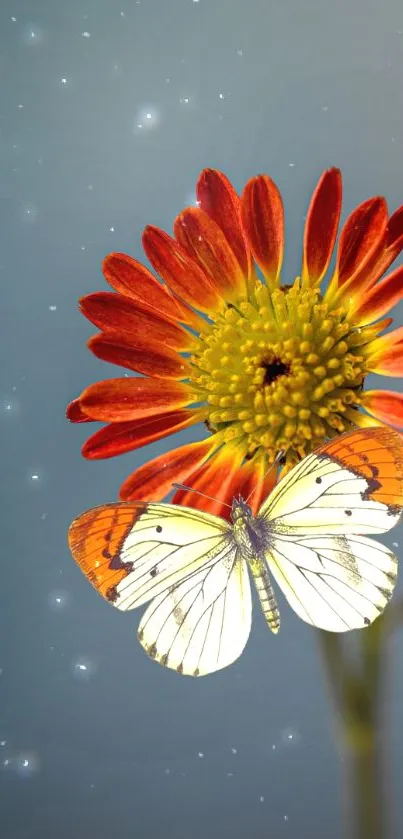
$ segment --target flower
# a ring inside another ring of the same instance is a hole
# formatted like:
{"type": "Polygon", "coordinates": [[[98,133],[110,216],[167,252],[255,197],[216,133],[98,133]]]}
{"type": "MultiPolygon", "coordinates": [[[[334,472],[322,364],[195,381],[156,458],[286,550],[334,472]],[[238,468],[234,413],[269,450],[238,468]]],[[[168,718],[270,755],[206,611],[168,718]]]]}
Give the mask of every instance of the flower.
{"type": "Polygon", "coordinates": [[[312,197],[305,224],[301,275],[291,284],[280,285],[284,245],[284,214],[280,190],[266,174],[250,179],[239,198],[226,176],[216,170],[204,169],[197,184],[198,206],[184,209],[174,221],[174,238],[154,226],[147,226],[142,237],[145,253],[163,283],[138,261],[122,253],[111,253],[102,264],[105,278],[115,291],[89,294],[80,301],[82,313],[101,330],[87,342],[95,356],[141,375],[106,380],[90,385],[68,407],[68,418],[74,422],[99,421],[109,423],[87,439],[82,452],[89,459],[105,458],[133,450],[203,421],[211,433],[208,438],[181,446],[137,468],[121,486],[121,499],[163,499],[176,481],[220,499],[216,503],[181,488],[171,500],[224,513],[224,505],[238,491],[245,497],[253,490],[254,509],[276,481],[276,472],[266,475],[279,450],[284,450],[285,471],[328,438],[355,427],[389,423],[403,427],[403,395],[389,390],[363,390],[367,373],[403,376],[403,327],[381,335],[393,320],[384,316],[403,296],[403,266],[380,279],[403,248],[403,206],[389,218],[385,200],[378,196],[361,203],[342,227],[333,272],[325,288],[320,288],[332,258],[341,212],[341,173],[333,167],[322,175],[312,197]]]}

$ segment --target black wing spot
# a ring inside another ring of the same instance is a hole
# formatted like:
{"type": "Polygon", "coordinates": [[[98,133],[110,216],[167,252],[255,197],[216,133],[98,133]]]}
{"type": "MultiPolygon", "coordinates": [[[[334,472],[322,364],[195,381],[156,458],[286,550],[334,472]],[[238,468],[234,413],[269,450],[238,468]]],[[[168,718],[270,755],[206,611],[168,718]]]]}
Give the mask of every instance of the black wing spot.
{"type": "Polygon", "coordinates": [[[156,576],[158,572],[156,567],[155,567],[150,570],[150,575],[151,577],[155,577],[156,576]]]}
{"type": "Polygon", "coordinates": [[[163,526],[159,525],[156,527],[156,531],[159,533],[163,532],[162,531],[162,527],[163,526]]]}
{"type": "Polygon", "coordinates": [[[351,516],[352,515],[352,511],[347,509],[347,510],[344,511],[347,516],[351,516]]]}
{"type": "Polygon", "coordinates": [[[113,587],[108,588],[105,594],[106,599],[111,603],[115,603],[119,597],[116,586],[111,586],[113,587]]]}
{"type": "Polygon", "coordinates": [[[364,624],[365,626],[369,626],[371,622],[370,621],[367,617],[364,617],[364,624]]]}
{"type": "Polygon", "coordinates": [[[316,479],[316,483],[319,484],[323,483],[322,482],[322,478],[318,477],[316,479]]]}

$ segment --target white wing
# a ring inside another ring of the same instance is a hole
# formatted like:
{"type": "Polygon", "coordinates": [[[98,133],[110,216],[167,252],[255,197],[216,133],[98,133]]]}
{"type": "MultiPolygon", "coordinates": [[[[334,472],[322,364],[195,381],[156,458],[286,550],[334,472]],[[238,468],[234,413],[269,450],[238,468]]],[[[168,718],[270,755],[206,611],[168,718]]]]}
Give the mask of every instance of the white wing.
{"type": "Polygon", "coordinates": [[[399,435],[390,429],[374,428],[345,435],[325,445],[305,458],[291,470],[277,485],[259,510],[259,517],[264,516],[272,533],[280,536],[295,535],[376,533],[382,533],[392,528],[400,518],[403,501],[403,445],[399,435]]]}
{"type": "Polygon", "coordinates": [[[85,512],[70,526],[69,543],[73,556],[92,584],[108,601],[121,610],[129,610],[152,600],[140,623],[139,638],[149,655],[163,664],[186,674],[200,675],[220,669],[235,660],[241,653],[249,636],[251,623],[251,595],[246,563],[237,556],[232,527],[223,519],[194,509],[167,504],[134,502],[111,504],[85,512]]]}
{"type": "Polygon", "coordinates": [[[238,557],[235,547],[227,544],[220,553],[201,569],[154,599],[142,617],[138,632],[139,640],[149,655],[163,665],[176,669],[180,673],[196,676],[208,674],[227,666],[239,657],[245,646],[251,629],[251,593],[246,563],[238,557]]]}
{"type": "Polygon", "coordinates": [[[267,557],[269,568],[292,608],[305,622],[329,631],[340,632],[369,625],[382,612],[391,596],[395,585],[397,572],[397,561],[395,556],[388,548],[372,539],[361,536],[321,536],[301,537],[297,542],[291,538],[273,537],[267,557]]]}

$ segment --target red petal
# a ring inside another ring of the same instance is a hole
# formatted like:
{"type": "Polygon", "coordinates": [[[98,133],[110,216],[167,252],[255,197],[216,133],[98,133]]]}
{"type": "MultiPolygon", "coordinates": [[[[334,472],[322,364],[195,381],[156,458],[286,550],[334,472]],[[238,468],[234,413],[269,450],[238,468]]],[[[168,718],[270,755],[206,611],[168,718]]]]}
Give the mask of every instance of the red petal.
{"type": "Polygon", "coordinates": [[[92,418],[87,416],[82,409],[79,398],[72,400],[67,407],[66,412],[66,416],[68,420],[75,423],[92,422],[93,420],[92,418]]]}
{"type": "Polygon", "coordinates": [[[306,220],[304,235],[304,259],[302,277],[304,283],[308,285],[314,285],[320,282],[326,271],[330,262],[336,238],[341,211],[342,195],[342,182],[340,170],[332,167],[323,174],[313,194],[306,220]]]}
{"type": "Polygon", "coordinates": [[[365,409],[380,420],[390,425],[395,425],[399,427],[403,427],[403,394],[396,391],[378,390],[367,391],[362,394],[362,399],[365,409]]]}
{"type": "Polygon", "coordinates": [[[199,317],[183,303],[172,295],[168,288],[160,283],[146,267],[128,255],[121,253],[111,253],[104,259],[102,268],[106,280],[117,292],[136,301],[142,301],[148,307],[152,307],[166,317],[186,323],[193,324],[199,317]]]}
{"type": "Polygon", "coordinates": [[[135,303],[119,294],[107,292],[97,292],[80,299],[80,308],[85,317],[102,330],[118,332],[148,341],[151,334],[154,340],[174,349],[188,349],[192,343],[192,336],[178,324],[157,314],[143,303],[135,303]]]}
{"type": "Polygon", "coordinates": [[[155,269],[174,293],[178,295],[189,304],[196,307],[201,311],[207,313],[221,305],[221,300],[217,290],[211,283],[209,279],[197,263],[179,243],[165,232],[154,226],[146,226],[143,235],[143,246],[148,258],[155,269]]]}
{"type": "Polygon", "coordinates": [[[384,273],[394,261],[400,253],[403,248],[403,206],[394,212],[389,219],[386,231],[378,247],[362,271],[355,276],[351,287],[351,291],[358,294],[362,289],[371,287],[384,273]]]}
{"type": "Polygon", "coordinates": [[[367,265],[383,238],[387,224],[387,206],[383,197],[374,197],[361,204],[354,210],[345,223],[341,233],[336,263],[336,273],[339,285],[342,285],[353,277],[356,273],[367,265]]]}
{"type": "Polygon", "coordinates": [[[145,340],[131,338],[118,332],[109,332],[101,333],[90,338],[87,345],[95,356],[103,360],[132,370],[143,374],[158,378],[165,378],[182,379],[188,376],[191,369],[185,360],[175,351],[165,347],[153,339],[145,340]]]}
{"type": "Polygon", "coordinates": [[[152,500],[157,501],[163,499],[172,489],[172,482],[183,482],[187,480],[190,473],[206,460],[214,449],[217,444],[216,435],[202,441],[186,445],[159,456],[141,466],[130,476],[125,480],[120,490],[120,499],[127,501],[135,499],[142,500],[152,500]]]}
{"type": "Polygon", "coordinates": [[[137,377],[135,378],[120,378],[101,381],[89,386],[80,396],[80,402],[84,411],[93,419],[108,422],[117,422],[126,421],[148,417],[155,415],[159,410],[165,412],[183,407],[195,400],[192,390],[186,385],[179,382],[137,377]]]}
{"type": "Polygon", "coordinates": [[[249,180],[244,189],[241,200],[242,204],[242,220],[253,255],[264,276],[271,286],[275,286],[278,282],[282,264],[284,247],[284,213],[281,195],[275,183],[266,175],[261,175],[249,180]]]}
{"type": "Polygon", "coordinates": [[[99,430],[86,441],[82,449],[83,456],[89,459],[100,459],[112,457],[136,449],[168,436],[196,423],[203,418],[197,410],[193,411],[179,410],[135,421],[119,423],[113,423],[99,430]]]}
{"type": "Polygon", "coordinates": [[[220,228],[207,214],[200,209],[192,207],[186,209],[177,216],[174,225],[174,232],[177,239],[186,250],[199,264],[222,298],[231,299],[235,291],[238,295],[245,292],[245,276],[229,242],[220,228]]]}
{"type": "Polygon", "coordinates": [[[402,299],[403,295],[403,265],[396,269],[396,270],[372,287],[369,291],[357,298],[358,306],[354,314],[354,321],[358,324],[369,323],[376,320],[386,313],[402,299]]]}
{"type": "Polygon", "coordinates": [[[199,206],[222,230],[245,276],[249,276],[251,265],[251,255],[243,232],[240,213],[241,207],[240,198],[225,175],[217,170],[213,169],[204,169],[199,178],[196,188],[196,194],[199,206]]]}
{"type": "Polygon", "coordinates": [[[178,490],[172,498],[172,502],[184,506],[190,506],[198,509],[207,510],[211,513],[229,519],[235,489],[239,484],[239,470],[243,459],[244,453],[242,449],[226,444],[216,454],[197,470],[192,471],[187,480],[187,485],[191,488],[206,495],[200,495],[190,490],[178,490]],[[209,495],[210,499],[204,496],[209,495]]]}

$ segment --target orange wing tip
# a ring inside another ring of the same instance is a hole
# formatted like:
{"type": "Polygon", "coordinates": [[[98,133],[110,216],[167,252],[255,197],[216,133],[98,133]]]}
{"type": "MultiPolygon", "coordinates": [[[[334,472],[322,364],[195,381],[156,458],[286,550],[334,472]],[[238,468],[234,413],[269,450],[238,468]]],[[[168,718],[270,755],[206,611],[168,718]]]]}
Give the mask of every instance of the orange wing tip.
{"type": "Polygon", "coordinates": [[[70,549],[74,559],[92,584],[101,595],[113,604],[117,599],[117,586],[133,569],[133,564],[129,562],[122,562],[121,557],[122,548],[134,524],[147,507],[146,503],[138,502],[136,503],[121,503],[111,504],[92,509],[84,513],[74,520],[69,529],[68,538],[70,549]]]}
{"type": "Polygon", "coordinates": [[[390,515],[397,515],[403,510],[403,436],[398,432],[385,426],[370,428],[357,430],[334,439],[318,448],[316,453],[329,456],[358,476],[365,479],[369,485],[362,496],[367,500],[374,500],[387,505],[390,515]]]}

